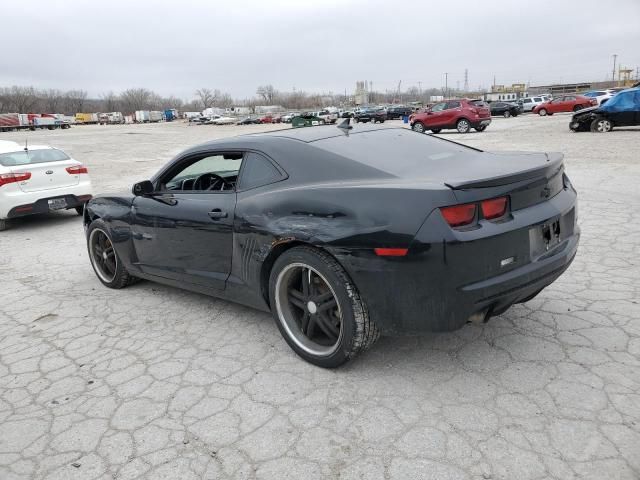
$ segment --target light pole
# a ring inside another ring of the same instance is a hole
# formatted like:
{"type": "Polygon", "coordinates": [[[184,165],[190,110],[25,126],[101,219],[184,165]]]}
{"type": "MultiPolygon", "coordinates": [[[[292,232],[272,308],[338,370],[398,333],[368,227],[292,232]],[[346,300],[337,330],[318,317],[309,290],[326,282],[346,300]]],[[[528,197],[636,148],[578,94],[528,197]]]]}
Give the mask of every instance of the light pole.
{"type": "Polygon", "coordinates": [[[445,99],[448,98],[448,72],[445,72],[445,99]]]}
{"type": "Polygon", "coordinates": [[[612,77],[612,81],[616,82],[615,81],[615,72],[616,66],[617,54],[613,54],[613,64],[612,77]]]}

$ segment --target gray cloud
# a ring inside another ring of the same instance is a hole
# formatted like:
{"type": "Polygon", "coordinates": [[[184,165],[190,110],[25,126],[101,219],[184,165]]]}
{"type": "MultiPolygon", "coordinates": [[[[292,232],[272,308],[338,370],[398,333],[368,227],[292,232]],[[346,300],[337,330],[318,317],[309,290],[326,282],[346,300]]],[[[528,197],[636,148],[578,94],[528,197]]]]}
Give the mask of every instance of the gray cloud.
{"type": "Polygon", "coordinates": [[[611,73],[612,54],[617,53],[622,64],[635,68],[640,65],[640,0],[623,0],[607,3],[597,0],[516,2],[508,0],[453,2],[323,0],[319,2],[297,0],[243,1],[125,1],[93,2],[61,0],[54,2],[2,2],[3,39],[11,39],[11,48],[4,48],[0,68],[0,86],[18,84],[49,88],[85,88],[92,96],[136,86],[148,87],[162,94],[190,98],[197,87],[206,86],[228,92],[238,98],[252,96],[258,84],[272,83],[277,89],[334,92],[352,91],[356,80],[371,80],[377,90],[394,89],[400,79],[404,86],[441,87],[444,83],[444,72],[449,72],[449,86],[462,85],[468,67],[471,87],[491,85],[495,74],[498,83],[529,82],[533,84],[605,79],[611,73]]]}

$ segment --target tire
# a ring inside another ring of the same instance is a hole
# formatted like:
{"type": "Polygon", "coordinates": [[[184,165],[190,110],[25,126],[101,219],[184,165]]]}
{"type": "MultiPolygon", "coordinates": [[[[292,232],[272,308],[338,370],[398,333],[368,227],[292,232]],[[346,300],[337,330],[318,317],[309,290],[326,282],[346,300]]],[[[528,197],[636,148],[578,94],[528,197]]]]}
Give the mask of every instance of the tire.
{"type": "Polygon", "coordinates": [[[425,133],[425,127],[423,123],[418,121],[417,121],[411,127],[413,131],[420,133],[425,133]]]}
{"type": "Polygon", "coordinates": [[[353,117],[354,123],[359,123],[359,119],[357,117],[353,117]]]}
{"type": "Polygon", "coordinates": [[[583,109],[584,107],[581,105],[575,105],[573,108],[573,112],[577,112],[583,109]]]}
{"type": "Polygon", "coordinates": [[[435,129],[431,129],[431,131],[433,134],[437,134],[441,132],[441,129],[437,129],[439,128],[435,129]]]}
{"type": "Polygon", "coordinates": [[[471,128],[469,121],[463,118],[462,118],[457,121],[456,126],[457,131],[462,134],[465,134],[469,132],[471,128]]]}
{"type": "Polygon", "coordinates": [[[475,128],[476,131],[481,132],[485,131],[487,127],[487,125],[482,125],[480,126],[475,128]]]}
{"type": "Polygon", "coordinates": [[[334,258],[325,252],[309,247],[293,247],[281,255],[274,264],[270,274],[269,285],[269,293],[272,312],[279,330],[287,343],[301,358],[317,366],[325,368],[335,368],[347,362],[373,345],[380,335],[378,328],[369,317],[366,306],[355,287],[344,270],[334,258]]]}
{"type": "Polygon", "coordinates": [[[83,216],[84,208],[84,203],[83,205],[77,206],[76,205],[75,210],[79,216],[83,216]]]}
{"type": "Polygon", "coordinates": [[[384,120],[379,120],[379,123],[383,123],[386,121],[384,120]]]}
{"type": "Polygon", "coordinates": [[[606,133],[612,131],[613,125],[610,120],[603,118],[595,118],[591,123],[590,128],[591,132],[602,133],[606,133]]]}
{"type": "Polygon", "coordinates": [[[506,110],[503,114],[504,119],[505,118],[509,118],[511,115],[510,111],[506,110]]]}
{"type": "Polygon", "coordinates": [[[538,113],[541,116],[546,116],[548,113],[546,109],[543,108],[539,110],[538,113]]]}
{"type": "Polygon", "coordinates": [[[5,219],[0,219],[0,231],[4,231],[8,229],[9,227],[9,221],[5,219]]]}
{"type": "Polygon", "coordinates": [[[95,219],[89,226],[87,232],[87,245],[90,261],[96,275],[101,282],[109,288],[118,289],[125,287],[135,282],[137,279],[129,274],[119,258],[116,252],[109,234],[107,226],[104,221],[100,219],[95,219]],[[108,261],[112,254],[113,261],[108,261]],[[100,250],[96,249],[99,245],[100,250]]]}

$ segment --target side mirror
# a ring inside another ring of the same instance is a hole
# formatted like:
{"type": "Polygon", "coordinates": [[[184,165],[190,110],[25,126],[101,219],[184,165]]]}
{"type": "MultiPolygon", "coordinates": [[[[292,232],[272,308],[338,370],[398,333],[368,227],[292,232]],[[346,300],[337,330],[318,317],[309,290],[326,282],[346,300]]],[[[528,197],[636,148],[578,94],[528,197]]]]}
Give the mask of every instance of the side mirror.
{"type": "Polygon", "coordinates": [[[134,195],[139,196],[150,194],[154,191],[154,187],[151,181],[146,180],[133,184],[132,192],[134,195]]]}

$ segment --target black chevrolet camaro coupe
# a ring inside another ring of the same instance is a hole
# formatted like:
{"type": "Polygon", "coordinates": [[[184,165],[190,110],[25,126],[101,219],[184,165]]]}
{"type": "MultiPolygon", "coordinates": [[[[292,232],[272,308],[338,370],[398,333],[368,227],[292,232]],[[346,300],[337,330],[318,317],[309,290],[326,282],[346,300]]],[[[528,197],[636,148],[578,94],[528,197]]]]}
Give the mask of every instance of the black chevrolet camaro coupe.
{"type": "Polygon", "coordinates": [[[146,279],[230,300],[273,313],[280,332],[295,352],[308,361],[323,367],[337,367],[372,345],[379,336],[455,330],[469,321],[483,321],[535,296],[565,271],[576,254],[579,238],[576,214],[576,192],[564,172],[562,155],[539,153],[489,153],[402,128],[363,127],[350,131],[330,126],[247,135],[204,143],[176,156],[150,180],[135,184],[131,194],[97,196],[86,205],[84,219],[90,261],[100,281],[110,288],[122,288],[136,279],[146,279]]]}

